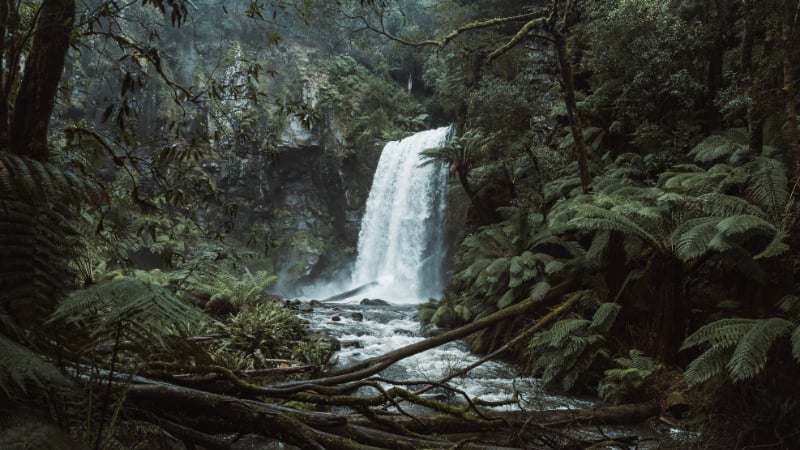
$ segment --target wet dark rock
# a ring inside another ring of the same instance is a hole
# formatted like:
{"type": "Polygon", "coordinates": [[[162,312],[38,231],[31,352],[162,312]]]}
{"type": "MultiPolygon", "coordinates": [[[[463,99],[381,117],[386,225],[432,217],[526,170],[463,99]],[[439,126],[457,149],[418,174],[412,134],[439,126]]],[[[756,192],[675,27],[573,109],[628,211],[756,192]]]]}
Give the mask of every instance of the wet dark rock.
{"type": "Polygon", "coordinates": [[[414,331],[403,329],[396,329],[392,332],[396,335],[406,336],[413,337],[417,335],[414,331]]]}
{"type": "Polygon", "coordinates": [[[272,303],[284,305],[288,303],[283,297],[277,295],[271,294],[265,294],[257,301],[260,303],[272,303]]]}
{"type": "Polygon", "coordinates": [[[331,317],[331,321],[337,322],[341,321],[341,317],[337,315],[331,317]]]}
{"type": "Polygon", "coordinates": [[[352,340],[348,341],[341,341],[341,347],[344,348],[354,348],[359,349],[363,348],[363,346],[361,342],[357,340],[352,340]]]}
{"type": "Polygon", "coordinates": [[[360,303],[361,305],[370,306],[389,306],[389,303],[387,301],[379,299],[373,299],[363,298],[360,303]]]}
{"type": "Polygon", "coordinates": [[[297,309],[299,312],[308,313],[313,312],[314,309],[310,303],[300,303],[300,305],[298,305],[297,309]]]}
{"type": "Polygon", "coordinates": [[[323,305],[319,300],[313,299],[308,303],[314,308],[319,307],[323,305]]]}
{"type": "Polygon", "coordinates": [[[358,312],[355,312],[351,313],[351,318],[355,321],[363,321],[364,317],[362,313],[358,312]]]}
{"type": "Polygon", "coordinates": [[[287,300],[285,304],[286,307],[293,310],[298,310],[302,303],[300,300],[295,299],[293,300],[287,300]]]}

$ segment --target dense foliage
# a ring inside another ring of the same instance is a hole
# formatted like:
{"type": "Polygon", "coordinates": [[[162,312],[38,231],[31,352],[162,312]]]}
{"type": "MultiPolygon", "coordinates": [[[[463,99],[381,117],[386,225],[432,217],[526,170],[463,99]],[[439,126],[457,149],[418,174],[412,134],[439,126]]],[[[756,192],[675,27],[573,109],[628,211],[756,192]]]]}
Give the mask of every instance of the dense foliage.
{"type": "MultiPolygon", "coordinates": [[[[446,328],[475,323],[497,312],[533,300],[538,307],[468,336],[473,350],[487,353],[511,343],[515,357],[552,389],[594,392],[610,403],[659,397],[673,418],[704,432],[699,445],[797,447],[800,395],[795,385],[800,365],[800,234],[796,193],[800,170],[800,143],[796,109],[799,69],[797,1],[595,0],[529,2],[433,0],[228,2],[220,6],[181,0],[137,2],[52,0],[0,2],[0,408],[25,408],[95,448],[115,447],[131,429],[163,436],[163,422],[125,404],[125,393],[134,377],[222,378],[252,397],[258,390],[235,374],[284,374],[287,367],[319,372],[328,365],[332,347],[321,339],[304,339],[302,323],[266,292],[278,282],[310,276],[308,261],[343,243],[344,211],[322,227],[300,226],[290,207],[268,212],[269,223],[258,223],[257,211],[246,211],[232,181],[275,174],[269,171],[299,157],[296,148],[320,150],[314,176],[332,190],[345,183],[336,163],[373,152],[377,143],[441,123],[454,121],[459,136],[424,155],[431,161],[446,161],[458,182],[451,204],[464,204],[463,233],[457,236],[450,284],[441,301],[421,306],[419,320],[446,328]],[[544,330],[534,325],[553,310],[560,316],[544,330]],[[329,142],[314,142],[316,131],[325,130],[329,142]]],[[[279,191],[246,193],[252,205],[279,191]]],[[[19,423],[1,423],[2,428],[19,433],[19,423]]]]}

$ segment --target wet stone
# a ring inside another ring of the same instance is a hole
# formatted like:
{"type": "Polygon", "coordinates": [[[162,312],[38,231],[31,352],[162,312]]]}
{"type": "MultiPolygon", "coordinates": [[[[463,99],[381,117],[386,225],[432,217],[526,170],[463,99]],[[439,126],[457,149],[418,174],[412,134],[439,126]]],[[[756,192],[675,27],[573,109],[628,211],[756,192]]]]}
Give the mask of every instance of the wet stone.
{"type": "Polygon", "coordinates": [[[341,321],[341,317],[337,315],[331,317],[331,321],[337,322],[341,321]]]}
{"type": "Polygon", "coordinates": [[[363,298],[360,303],[361,305],[370,306],[389,306],[389,303],[387,301],[379,299],[375,299],[363,298]]]}
{"type": "Polygon", "coordinates": [[[355,321],[359,321],[359,322],[364,320],[364,317],[362,313],[358,312],[355,312],[351,313],[351,318],[355,321]]]}

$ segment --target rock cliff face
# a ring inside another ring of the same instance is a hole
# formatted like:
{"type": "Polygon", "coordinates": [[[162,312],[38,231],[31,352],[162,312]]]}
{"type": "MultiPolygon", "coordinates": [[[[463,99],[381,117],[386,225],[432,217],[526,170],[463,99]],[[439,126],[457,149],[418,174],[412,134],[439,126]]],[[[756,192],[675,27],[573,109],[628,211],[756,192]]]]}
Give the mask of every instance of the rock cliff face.
{"type": "Polygon", "coordinates": [[[277,160],[270,160],[259,155],[245,155],[233,163],[225,162],[218,163],[218,188],[224,197],[226,204],[236,205],[235,217],[231,218],[231,232],[252,244],[263,243],[266,258],[270,265],[269,269],[281,275],[281,289],[288,290],[296,283],[318,278],[334,277],[337,270],[345,270],[353,258],[358,238],[359,224],[380,150],[359,152],[344,158],[335,157],[318,142],[326,140],[315,136],[312,145],[285,147],[277,160]]]}
{"type": "MultiPolygon", "coordinates": [[[[206,162],[205,169],[214,176],[222,203],[221,213],[227,231],[252,246],[263,246],[267,268],[280,276],[278,290],[288,294],[296,285],[312,280],[336,277],[338,271],[347,271],[355,255],[360,220],[382,146],[380,142],[369,148],[350,149],[337,130],[335,112],[325,112],[312,123],[304,122],[296,114],[272,123],[268,136],[272,145],[270,153],[257,145],[235,145],[229,132],[216,144],[219,157],[206,162]]],[[[324,82],[324,75],[314,71],[312,50],[291,46],[284,49],[285,61],[298,76],[301,88],[293,101],[315,108],[320,87],[324,82]]],[[[221,129],[236,130],[241,125],[233,121],[216,123],[221,129]]],[[[230,105],[231,109],[252,109],[256,105],[235,103],[230,105]]],[[[237,71],[232,70],[230,82],[236,83],[237,71]]]]}

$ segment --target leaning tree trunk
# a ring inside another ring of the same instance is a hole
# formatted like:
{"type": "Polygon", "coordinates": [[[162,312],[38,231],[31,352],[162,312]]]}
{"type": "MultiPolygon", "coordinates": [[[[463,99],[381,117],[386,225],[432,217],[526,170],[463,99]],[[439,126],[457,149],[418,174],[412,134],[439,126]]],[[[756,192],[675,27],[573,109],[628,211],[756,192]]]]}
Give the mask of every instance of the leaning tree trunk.
{"type": "Polygon", "coordinates": [[[44,0],[40,8],[38,20],[35,27],[31,49],[26,59],[24,72],[14,106],[10,129],[10,151],[38,160],[46,160],[49,154],[47,139],[48,123],[54,107],[58,87],[65,63],[66,54],[69,48],[76,7],[75,0],[44,0]]]}
{"type": "Polygon", "coordinates": [[[588,153],[583,133],[583,129],[577,105],[576,98],[573,71],[566,46],[566,40],[563,34],[556,30],[551,33],[553,38],[562,79],[564,95],[568,118],[575,147],[577,152],[579,171],[583,192],[587,193],[592,180],[588,159],[588,153]]]}

